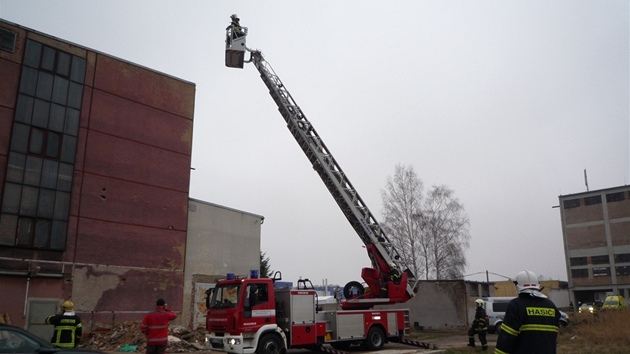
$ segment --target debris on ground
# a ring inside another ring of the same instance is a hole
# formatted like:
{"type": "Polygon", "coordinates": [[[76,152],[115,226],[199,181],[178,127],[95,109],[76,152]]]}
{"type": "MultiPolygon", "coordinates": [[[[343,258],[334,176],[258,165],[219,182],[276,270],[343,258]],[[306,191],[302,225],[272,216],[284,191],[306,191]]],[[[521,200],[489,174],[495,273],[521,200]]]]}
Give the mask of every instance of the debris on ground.
{"type": "MultiPolygon", "coordinates": [[[[81,348],[93,349],[110,352],[116,351],[127,352],[131,351],[140,352],[146,352],[146,337],[141,331],[141,321],[127,321],[110,329],[97,329],[92,331],[87,338],[80,345],[81,348]]],[[[169,344],[167,352],[185,352],[207,350],[204,346],[206,333],[205,329],[191,330],[183,326],[177,325],[169,325],[169,344]]]]}

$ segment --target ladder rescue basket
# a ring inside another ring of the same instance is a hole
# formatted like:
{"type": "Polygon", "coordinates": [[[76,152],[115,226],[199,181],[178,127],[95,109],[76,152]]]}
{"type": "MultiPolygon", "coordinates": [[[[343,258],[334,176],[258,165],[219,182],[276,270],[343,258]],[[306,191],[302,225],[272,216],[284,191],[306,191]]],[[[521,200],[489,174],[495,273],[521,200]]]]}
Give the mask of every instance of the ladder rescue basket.
{"type": "Polygon", "coordinates": [[[226,30],[226,42],[225,65],[232,68],[243,68],[246,49],[246,45],[247,27],[241,27],[229,26],[226,30]]]}

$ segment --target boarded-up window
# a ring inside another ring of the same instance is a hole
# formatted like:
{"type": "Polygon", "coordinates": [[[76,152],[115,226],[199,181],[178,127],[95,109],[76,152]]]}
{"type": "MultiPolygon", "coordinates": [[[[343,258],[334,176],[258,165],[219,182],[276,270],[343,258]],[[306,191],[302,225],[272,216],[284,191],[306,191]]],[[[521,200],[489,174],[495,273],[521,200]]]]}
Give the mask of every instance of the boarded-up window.
{"type": "Polygon", "coordinates": [[[611,275],[610,268],[611,267],[594,267],[593,270],[593,277],[609,276],[611,275]]]}

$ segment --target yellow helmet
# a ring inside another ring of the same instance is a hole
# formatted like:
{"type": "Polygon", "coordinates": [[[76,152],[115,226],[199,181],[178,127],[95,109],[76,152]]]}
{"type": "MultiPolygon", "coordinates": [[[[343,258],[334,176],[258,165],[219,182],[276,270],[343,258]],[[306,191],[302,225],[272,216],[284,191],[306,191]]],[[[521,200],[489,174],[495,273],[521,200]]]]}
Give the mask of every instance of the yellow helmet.
{"type": "Polygon", "coordinates": [[[61,305],[64,310],[68,311],[72,311],[73,309],[73,302],[69,300],[67,300],[63,302],[62,305],[61,305]]]}

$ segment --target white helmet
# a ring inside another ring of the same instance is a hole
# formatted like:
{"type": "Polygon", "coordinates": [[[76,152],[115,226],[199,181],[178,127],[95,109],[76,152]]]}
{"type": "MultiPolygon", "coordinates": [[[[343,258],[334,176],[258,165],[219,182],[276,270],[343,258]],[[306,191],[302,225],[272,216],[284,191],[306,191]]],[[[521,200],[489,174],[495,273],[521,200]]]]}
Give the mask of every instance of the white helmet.
{"type": "Polygon", "coordinates": [[[527,289],[540,290],[540,287],[538,279],[535,273],[531,271],[527,270],[522,270],[524,271],[519,272],[516,276],[515,284],[517,289],[517,292],[520,293],[527,289]]]}
{"type": "Polygon", "coordinates": [[[481,299],[477,299],[476,298],[475,303],[477,307],[482,307],[483,309],[484,305],[484,301],[481,299]]]}

